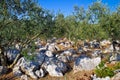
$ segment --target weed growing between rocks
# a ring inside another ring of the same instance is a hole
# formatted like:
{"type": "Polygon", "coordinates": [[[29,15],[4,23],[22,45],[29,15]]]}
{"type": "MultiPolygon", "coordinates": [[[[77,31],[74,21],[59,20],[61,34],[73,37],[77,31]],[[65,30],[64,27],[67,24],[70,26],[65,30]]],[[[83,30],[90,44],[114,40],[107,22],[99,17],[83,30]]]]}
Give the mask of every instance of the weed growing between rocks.
{"type": "Polygon", "coordinates": [[[120,62],[116,63],[117,64],[113,67],[114,69],[115,70],[120,69],[120,62]]]}
{"type": "Polygon", "coordinates": [[[102,61],[96,68],[95,71],[95,73],[97,76],[102,78],[103,77],[109,76],[110,77],[114,76],[114,72],[113,69],[110,68],[105,65],[105,62],[102,61]]]}

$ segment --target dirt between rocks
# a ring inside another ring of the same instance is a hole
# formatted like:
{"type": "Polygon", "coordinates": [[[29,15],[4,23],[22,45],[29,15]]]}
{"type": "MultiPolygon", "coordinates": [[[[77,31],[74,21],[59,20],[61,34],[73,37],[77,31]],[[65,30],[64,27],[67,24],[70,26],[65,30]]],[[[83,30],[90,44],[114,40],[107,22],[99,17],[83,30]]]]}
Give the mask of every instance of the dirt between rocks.
{"type": "MultiPolygon", "coordinates": [[[[90,77],[93,73],[93,71],[80,71],[76,73],[75,73],[72,71],[67,73],[62,77],[52,77],[48,75],[42,78],[38,79],[39,80],[91,80],[91,77],[90,77]]],[[[0,76],[0,80],[21,80],[20,77],[18,77],[14,76],[12,72],[11,72],[7,74],[5,74],[0,76]]],[[[28,80],[35,80],[33,79],[32,79],[28,77],[28,80]]]]}

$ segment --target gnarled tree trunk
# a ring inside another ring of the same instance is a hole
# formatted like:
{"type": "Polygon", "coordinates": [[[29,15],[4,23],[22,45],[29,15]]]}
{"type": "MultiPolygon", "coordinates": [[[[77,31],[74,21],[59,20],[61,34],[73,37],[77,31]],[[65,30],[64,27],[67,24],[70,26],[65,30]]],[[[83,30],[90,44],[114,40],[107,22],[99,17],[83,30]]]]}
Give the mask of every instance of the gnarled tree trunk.
{"type": "Polygon", "coordinates": [[[0,57],[1,65],[3,66],[7,66],[7,60],[5,55],[4,54],[4,49],[1,45],[0,47],[0,57]]]}

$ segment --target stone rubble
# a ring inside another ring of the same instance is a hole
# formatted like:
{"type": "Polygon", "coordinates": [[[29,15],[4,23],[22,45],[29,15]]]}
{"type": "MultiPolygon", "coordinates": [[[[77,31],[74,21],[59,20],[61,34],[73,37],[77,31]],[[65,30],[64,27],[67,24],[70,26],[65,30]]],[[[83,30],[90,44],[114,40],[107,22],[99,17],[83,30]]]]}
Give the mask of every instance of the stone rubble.
{"type": "MultiPolygon", "coordinates": [[[[100,42],[95,41],[97,40],[91,41],[87,41],[87,40],[78,45],[77,48],[73,47],[74,43],[75,42],[70,41],[65,38],[66,39],[59,39],[61,40],[54,39],[50,41],[50,39],[48,42],[43,44],[43,42],[39,39],[35,42],[36,48],[36,52],[30,53],[32,57],[32,53],[33,54],[35,55],[34,60],[28,60],[24,57],[21,57],[18,61],[16,65],[14,66],[13,71],[14,75],[17,76],[21,76],[21,80],[28,80],[28,76],[29,76],[34,79],[37,79],[46,76],[47,72],[50,76],[58,77],[62,77],[66,73],[69,71],[70,71],[71,67],[69,64],[69,63],[74,62],[73,69],[74,72],[76,72],[84,70],[91,70],[95,69],[96,66],[100,64],[102,57],[100,56],[105,56],[105,54],[109,55],[110,57],[110,61],[119,61],[120,59],[120,54],[111,55],[112,52],[113,54],[113,49],[110,41],[108,40],[104,40],[100,42]],[[89,56],[88,54],[89,52],[89,56]]],[[[17,54],[19,54],[20,51],[17,49],[9,49],[11,50],[6,51],[5,55],[6,55],[9,61],[13,61],[15,58],[17,54]]],[[[94,76],[92,76],[93,78],[93,80],[110,80],[110,78],[109,77],[103,78],[98,78],[94,76]]],[[[3,74],[3,70],[4,70],[2,66],[0,66],[0,74],[3,74]]],[[[117,79],[113,77],[113,80],[117,79]]]]}

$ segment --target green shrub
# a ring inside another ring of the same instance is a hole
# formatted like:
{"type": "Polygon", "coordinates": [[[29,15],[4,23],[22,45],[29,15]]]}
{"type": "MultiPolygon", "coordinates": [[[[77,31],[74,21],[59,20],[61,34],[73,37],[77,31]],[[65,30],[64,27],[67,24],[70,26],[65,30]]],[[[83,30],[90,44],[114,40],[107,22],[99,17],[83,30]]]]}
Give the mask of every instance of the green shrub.
{"type": "Polygon", "coordinates": [[[102,62],[96,67],[95,72],[95,74],[99,77],[104,77],[109,76],[110,77],[114,76],[114,73],[112,69],[108,67],[106,67],[104,62],[102,62]]]}

